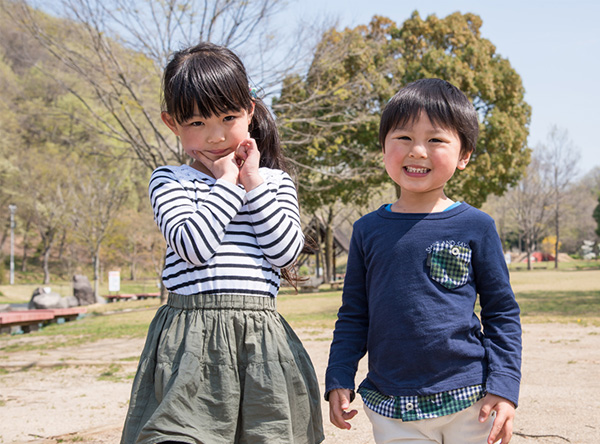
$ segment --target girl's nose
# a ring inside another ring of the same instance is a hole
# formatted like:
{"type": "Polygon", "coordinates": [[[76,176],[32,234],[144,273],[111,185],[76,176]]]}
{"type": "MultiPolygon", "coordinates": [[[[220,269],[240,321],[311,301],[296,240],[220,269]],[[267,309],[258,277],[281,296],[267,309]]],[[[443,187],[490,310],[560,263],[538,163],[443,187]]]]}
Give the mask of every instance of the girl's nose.
{"type": "Polygon", "coordinates": [[[210,143],[219,143],[224,141],[225,139],[225,132],[220,128],[213,128],[209,133],[207,137],[207,142],[210,143]]]}

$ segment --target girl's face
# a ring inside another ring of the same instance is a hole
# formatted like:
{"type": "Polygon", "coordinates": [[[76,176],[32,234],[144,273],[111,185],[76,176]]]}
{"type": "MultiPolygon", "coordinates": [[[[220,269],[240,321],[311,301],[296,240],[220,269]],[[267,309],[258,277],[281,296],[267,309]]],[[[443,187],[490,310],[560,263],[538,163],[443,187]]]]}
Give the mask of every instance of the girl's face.
{"type": "Polygon", "coordinates": [[[242,140],[248,138],[248,131],[254,108],[249,112],[244,109],[240,111],[234,111],[219,115],[213,115],[208,118],[203,118],[197,113],[190,119],[181,123],[176,121],[166,111],[161,114],[162,119],[165,123],[180,139],[182,146],[187,154],[197,160],[200,153],[214,161],[226,156],[234,152],[242,140]]]}
{"type": "Polygon", "coordinates": [[[445,128],[434,126],[426,114],[422,112],[418,119],[404,127],[398,127],[391,130],[385,138],[384,151],[384,162],[387,173],[401,187],[401,199],[407,197],[417,197],[433,203],[438,199],[445,198],[443,190],[446,183],[452,176],[457,168],[461,170],[465,168],[470,158],[470,153],[461,155],[461,142],[458,134],[453,130],[445,128]]]}

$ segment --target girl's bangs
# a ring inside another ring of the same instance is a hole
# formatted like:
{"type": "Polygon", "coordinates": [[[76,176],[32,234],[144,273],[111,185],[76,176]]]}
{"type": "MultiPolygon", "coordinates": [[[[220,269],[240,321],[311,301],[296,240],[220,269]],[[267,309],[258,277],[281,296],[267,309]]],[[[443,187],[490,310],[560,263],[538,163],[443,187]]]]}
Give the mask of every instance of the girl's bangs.
{"type": "Polygon", "coordinates": [[[204,69],[193,70],[184,78],[174,82],[174,88],[172,97],[180,97],[179,103],[174,103],[175,118],[182,123],[196,115],[204,118],[208,118],[215,115],[220,115],[243,109],[250,109],[252,103],[246,79],[242,82],[232,73],[220,73],[215,71],[204,69]]]}

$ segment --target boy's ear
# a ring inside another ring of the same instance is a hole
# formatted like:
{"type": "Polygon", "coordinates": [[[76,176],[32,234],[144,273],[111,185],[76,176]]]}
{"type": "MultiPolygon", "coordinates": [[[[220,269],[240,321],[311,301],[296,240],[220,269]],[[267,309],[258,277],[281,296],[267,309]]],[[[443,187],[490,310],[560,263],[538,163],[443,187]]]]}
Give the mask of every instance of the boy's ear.
{"type": "Polygon", "coordinates": [[[169,114],[168,113],[163,111],[162,113],[161,111],[161,118],[166,125],[171,129],[176,136],[179,136],[178,130],[175,119],[169,114]]]}
{"type": "Polygon", "coordinates": [[[460,157],[457,165],[457,169],[461,170],[465,169],[469,161],[472,154],[472,151],[466,153],[462,153],[460,157]]]}

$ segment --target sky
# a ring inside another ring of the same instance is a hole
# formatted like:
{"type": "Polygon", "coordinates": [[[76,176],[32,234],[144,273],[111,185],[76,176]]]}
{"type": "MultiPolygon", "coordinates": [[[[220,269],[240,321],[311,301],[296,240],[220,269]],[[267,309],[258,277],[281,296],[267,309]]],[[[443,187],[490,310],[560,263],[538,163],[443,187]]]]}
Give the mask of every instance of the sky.
{"type": "Polygon", "coordinates": [[[546,141],[552,124],[565,131],[581,158],[573,165],[574,177],[580,177],[595,167],[600,167],[600,35],[600,0],[427,0],[409,1],[372,0],[300,0],[290,2],[285,15],[290,26],[300,20],[320,20],[324,17],[338,20],[339,29],[368,23],[374,15],[386,16],[401,25],[416,9],[424,20],[430,13],[442,18],[456,11],[477,14],[483,19],[481,34],[496,46],[496,53],[509,60],[512,66],[521,76],[526,92],[524,100],[532,106],[532,113],[528,143],[531,148],[546,141]]]}

